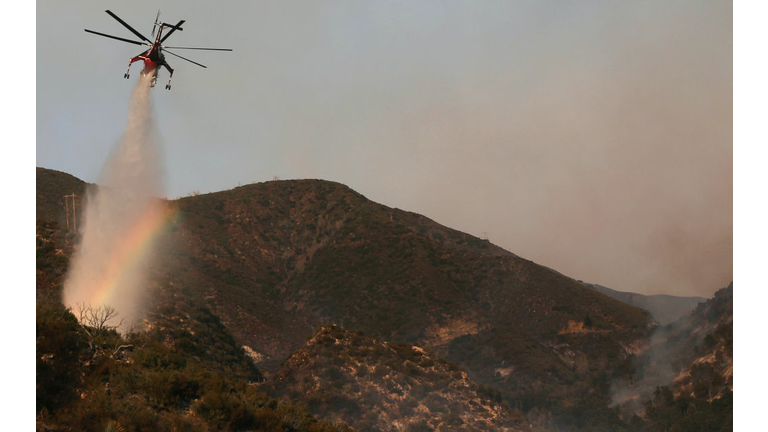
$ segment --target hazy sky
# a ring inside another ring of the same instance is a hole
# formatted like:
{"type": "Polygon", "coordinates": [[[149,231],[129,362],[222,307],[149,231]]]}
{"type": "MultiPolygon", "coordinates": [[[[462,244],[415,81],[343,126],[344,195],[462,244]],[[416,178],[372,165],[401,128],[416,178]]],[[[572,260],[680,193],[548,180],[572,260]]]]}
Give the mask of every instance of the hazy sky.
{"type": "Polygon", "coordinates": [[[129,38],[133,35],[102,11],[109,8],[148,37],[159,6],[163,22],[187,20],[183,30],[168,38],[168,45],[230,47],[234,53],[176,51],[209,67],[204,69],[168,55],[175,72],[172,91],[163,90],[169,76],[162,70],[153,97],[164,154],[166,194],[171,199],[194,191],[209,192],[273,178],[320,178],[344,183],[376,202],[426,215],[440,223],[488,239],[506,249],[575,278],[626,291],[708,296],[732,280],[733,184],[732,2],[724,1],[655,1],[637,2],[595,1],[563,2],[520,1],[250,2],[213,4],[199,1],[132,2],[37,1],[37,142],[36,163],[94,183],[127,122],[128,99],[142,66],[134,63],[131,81],[122,79],[129,59],[142,48],[85,33],[84,28],[129,38]]]}

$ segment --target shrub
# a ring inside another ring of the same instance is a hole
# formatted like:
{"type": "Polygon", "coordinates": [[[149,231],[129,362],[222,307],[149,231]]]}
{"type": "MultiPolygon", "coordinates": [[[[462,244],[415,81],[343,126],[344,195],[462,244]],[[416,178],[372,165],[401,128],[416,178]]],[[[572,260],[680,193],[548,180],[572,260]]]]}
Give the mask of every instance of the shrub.
{"type": "Polygon", "coordinates": [[[80,359],[85,353],[87,345],[84,335],[80,332],[80,328],[76,318],[59,303],[52,300],[45,300],[37,304],[36,313],[36,357],[37,365],[36,369],[37,403],[38,410],[45,408],[53,410],[75,398],[75,389],[79,383],[81,370],[80,359]]]}

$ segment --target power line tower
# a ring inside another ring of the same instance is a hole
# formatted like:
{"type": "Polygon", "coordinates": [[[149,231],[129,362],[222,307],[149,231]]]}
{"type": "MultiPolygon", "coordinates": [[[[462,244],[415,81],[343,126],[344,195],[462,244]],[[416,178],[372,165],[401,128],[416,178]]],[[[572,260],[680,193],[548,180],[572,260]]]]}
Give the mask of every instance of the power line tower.
{"type": "Polygon", "coordinates": [[[68,202],[69,202],[68,198],[72,198],[73,227],[75,232],[77,231],[76,222],[76,203],[75,199],[76,195],[74,192],[70,195],[64,195],[66,212],[67,224],[67,228],[69,231],[69,209],[68,202]]]}

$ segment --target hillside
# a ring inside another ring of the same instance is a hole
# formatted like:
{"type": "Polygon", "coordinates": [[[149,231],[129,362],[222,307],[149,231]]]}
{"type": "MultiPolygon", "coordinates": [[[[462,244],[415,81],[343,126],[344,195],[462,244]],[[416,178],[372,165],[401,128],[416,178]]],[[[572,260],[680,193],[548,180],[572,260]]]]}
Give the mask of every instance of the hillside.
{"type": "Polygon", "coordinates": [[[658,328],[649,340],[649,344],[635,358],[636,374],[630,382],[624,382],[618,402],[627,411],[642,412],[649,424],[646,430],[732,430],[733,390],[733,283],[716,292],[713,298],[701,303],[688,315],[666,326],[658,328]]]}
{"type": "MultiPolygon", "coordinates": [[[[608,406],[610,381],[625,372],[636,348],[653,328],[649,313],[615,300],[557,272],[524,259],[476,237],[447,228],[423,216],[377,204],[339,183],[316,180],[293,180],[254,184],[216,193],[184,198],[170,203],[180,217],[157,254],[158,267],[153,270],[154,295],[160,319],[175,314],[167,305],[179,306],[178,295],[210,311],[250,356],[266,379],[281,370],[281,364],[304,346],[316,327],[329,322],[394,343],[418,343],[437,357],[457,364],[473,381],[494,387],[509,405],[525,414],[530,422],[549,427],[564,423],[572,429],[588,429],[597,424],[616,424],[620,419],[608,406]]],[[[63,178],[38,185],[65,183],[63,178]]],[[[57,179],[62,173],[41,171],[57,179]]]]}
{"type": "Polygon", "coordinates": [[[726,392],[733,390],[733,283],[716,292],[712,299],[699,305],[689,316],[662,329],[665,339],[664,344],[669,351],[672,365],[676,375],[672,383],[675,395],[702,398],[711,401],[719,398],[726,392]]]}
{"type": "Polygon", "coordinates": [[[420,215],[376,204],[341,184],[316,180],[263,182],[216,193],[184,198],[173,203],[183,220],[174,233],[174,247],[162,253],[174,263],[168,266],[177,284],[185,285],[208,303],[241,343],[253,351],[261,370],[268,375],[277,371],[281,362],[304,345],[306,336],[322,323],[336,323],[388,341],[418,343],[465,369],[474,380],[500,388],[506,399],[526,413],[535,408],[546,411],[562,402],[571,407],[561,414],[571,421],[586,421],[584,404],[607,406],[610,376],[619,372],[630,359],[633,344],[649,333],[651,318],[647,312],[612,299],[568,277],[524,259],[483,240],[440,225],[420,215]]]}
{"type": "Polygon", "coordinates": [[[636,293],[619,291],[595,284],[586,284],[590,287],[613,298],[630,305],[638,307],[649,311],[655,320],[662,326],[669,324],[687,315],[697,307],[701,303],[708,299],[701,297],[686,297],[667,295],[663,294],[659,295],[644,295],[636,293]]]}
{"type": "Polygon", "coordinates": [[[148,292],[152,299],[146,329],[122,336],[112,327],[100,322],[96,315],[82,311],[87,322],[78,322],[79,310],[67,310],[61,303],[61,291],[76,237],[56,222],[56,198],[63,189],[86,185],[70,176],[38,169],[38,186],[51,187],[56,192],[38,193],[38,212],[36,242],[36,425],[37,431],[173,431],[286,430],[309,431],[350,431],[348,426],[312,418],[303,407],[271,398],[257,389],[255,382],[263,380],[263,375],[220,321],[203,302],[187,295],[184,290],[156,277],[148,292]],[[55,220],[44,219],[52,214],[55,220]]]}
{"type": "MultiPolygon", "coordinates": [[[[41,168],[36,168],[36,218],[40,219],[55,222],[61,226],[66,227],[66,209],[64,196],[68,195],[75,194],[75,214],[80,220],[80,215],[76,213],[82,206],[88,184],[77,178],[69,174],[58,171],[41,168]]],[[[72,217],[71,198],[69,204],[70,219],[72,217]]],[[[69,224],[73,224],[72,219],[69,224]]]]}
{"type": "Polygon", "coordinates": [[[305,402],[312,413],[327,418],[338,417],[358,429],[367,431],[402,430],[463,430],[467,431],[494,430],[528,430],[518,410],[514,412],[502,404],[493,390],[476,383],[455,365],[434,357],[417,345],[388,343],[366,336],[360,332],[352,333],[340,327],[332,325],[322,327],[304,346],[287,360],[268,385],[271,394],[305,402]]]}

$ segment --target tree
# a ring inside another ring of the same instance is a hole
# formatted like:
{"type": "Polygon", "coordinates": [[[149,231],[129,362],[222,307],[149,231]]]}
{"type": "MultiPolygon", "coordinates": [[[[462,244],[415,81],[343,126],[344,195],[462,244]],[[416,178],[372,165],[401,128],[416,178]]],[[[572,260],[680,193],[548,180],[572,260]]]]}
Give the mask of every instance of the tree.
{"type": "Polygon", "coordinates": [[[78,312],[78,319],[81,329],[87,336],[89,346],[91,351],[95,353],[95,342],[102,336],[117,330],[123,323],[125,319],[120,319],[116,325],[109,323],[117,319],[119,314],[114,307],[108,305],[104,305],[94,308],[90,304],[82,303],[77,304],[78,312]]]}
{"type": "Polygon", "coordinates": [[[114,307],[107,305],[103,305],[94,309],[90,304],[81,303],[77,305],[78,309],[78,319],[81,325],[85,328],[86,332],[90,335],[92,330],[96,334],[107,332],[111,330],[115,330],[123,324],[124,319],[122,319],[115,325],[108,324],[111,320],[116,319],[119,314],[114,307]],[[88,328],[92,329],[89,332],[88,328]]]}

